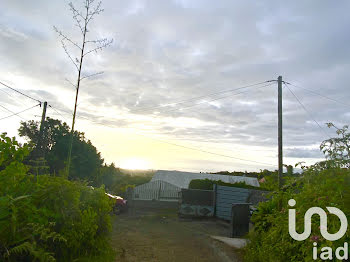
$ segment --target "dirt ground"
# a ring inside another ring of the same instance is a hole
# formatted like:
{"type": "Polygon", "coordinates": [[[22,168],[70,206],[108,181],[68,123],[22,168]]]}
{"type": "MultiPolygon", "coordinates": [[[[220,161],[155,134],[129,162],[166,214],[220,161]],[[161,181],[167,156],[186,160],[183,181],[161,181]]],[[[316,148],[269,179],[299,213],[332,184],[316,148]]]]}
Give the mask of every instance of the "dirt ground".
{"type": "Polygon", "coordinates": [[[171,262],[180,261],[209,261],[213,262],[218,261],[229,261],[240,262],[241,260],[238,252],[230,247],[209,237],[211,235],[216,235],[227,236],[229,231],[227,225],[211,220],[207,220],[179,219],[175,209],[164,209],[156,211],[144,213],[130,211],[126,214],[123,214],[115,217],[113,222],[113,234],[112,239],[114,248],[117,252],[117,257],[116,261],[138,261],[161,261],[171,262]]]}

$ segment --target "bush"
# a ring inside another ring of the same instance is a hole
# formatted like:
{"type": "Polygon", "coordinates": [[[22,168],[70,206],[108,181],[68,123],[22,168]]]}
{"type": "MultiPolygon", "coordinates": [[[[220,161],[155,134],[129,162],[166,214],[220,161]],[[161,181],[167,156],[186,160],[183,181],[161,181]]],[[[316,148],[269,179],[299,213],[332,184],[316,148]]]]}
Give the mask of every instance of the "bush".
{"type": "Polygon", "coordinates": [[[223,186],[235,187],[242,188],[251,189],[262,190],[260,189],[262,188],[249,185],[248,185],[244,182],[231,183],[227,183],[220,180],[200,179],[195,179],[190,182],[189,187],[191,189],[214,190],[213,189],[213,185],[215,184],[223,186]]]}
{"type": "Polygon", "coordinates": [[[102,261],[113,261],[113,252],[110,246],[108,235],[111,229],[110,213],[112,206],[111,200],[105,195],[105,191],[103,187],[93,190],[81,182],[70,181],[62,177],[55,177],[48,175],[35,176],[28,173],[28,168],[21,162],[30,151],[28,146],[20,146],[15,140],[9,138],[3,133],[0,138],[0,261],[74,261],[85,260],[95,261],[99,258],[103,257],[102,261]]]}
{"type": "MultiPolygon", "coordinates": [[[[259,204],[258,212],[253,215],[252,220],[255,225],[254,231],[249,234],[250,242],[245,251],[245,261],[257,262],[262,261],[314,261],[312,258],[312,252],[313,242],[317,242],[319,248],[324,246],[335,247],[341,246],[345,242],[349,242],[350,238],[349,227],[345,236],[341,239],[337,241],[329,241],[323,238],[319,232],[319,216],[313,216],[313,223],[312,234],[308,240],[302,241],[296,241],[290,237],[288,229],[288,200],[292,198],[296,200],[297,218],[297,231],[301,233],[304,229],[304,213],[311,207],[317,206],[324,209],[328,206],[333,206],[338,208],[344,212],[349,219],[350,209],[350,170],[336,168],[317,172],[312,169],[307,170],[304,174],[303,178],[286,189],[286,191],[281,193],[275,193],[271,201],[259,204]],[[280,203],[282,203],[282,209],[278,208],[280,203]]],[[[328,229],[331,233],[335,233],[339,228],[340,224],[339,219],[335,216],[328,216],[328,229]]]]}
{"type": "MultiPolygon", "coordinates": [[[[312,207],[320,207],[325,210],[327,206],[337,207],[344,212],[349,222],[350,212],[350,134],[346,125],[342,128],[338,128],[331,123],[327,123],[328,128],[335,128],[337,137],[328,139],[321,143],[320,149],[325,153],[326,160],[317,163],[309,167],[301,166],[304,171],[301,177],[288,179],[288,185],[284,187],[284,191],[274,194],[271,200],[260,204],[258,208],[258,212],[253,215],[252,220],[255,225],[254,231],[249,234],[250,242],[245,251],[245,260],[257,262],[262,261],[313,261],[312,254],[313,242],[316,242],[319,249],[323,247],[336,247],[343,246],[344,242],[350,242],[350,226],[342,239],[335,241],[329,241],[320,236],[320,229],[319,231],[320,220],[319,216],[312,216],[312,234],[309,238],[309,241],[296,241],[289,235],[288,224],[288,200],[294,198],[297,204],[296,227],[297,232],[302,232],[304,229],[304,215],[307,210],[312,207]]],[[[328,215],[327,223],[327,227],[331,234],[339,230],[340,222],[336,215],[328,215]]]]}

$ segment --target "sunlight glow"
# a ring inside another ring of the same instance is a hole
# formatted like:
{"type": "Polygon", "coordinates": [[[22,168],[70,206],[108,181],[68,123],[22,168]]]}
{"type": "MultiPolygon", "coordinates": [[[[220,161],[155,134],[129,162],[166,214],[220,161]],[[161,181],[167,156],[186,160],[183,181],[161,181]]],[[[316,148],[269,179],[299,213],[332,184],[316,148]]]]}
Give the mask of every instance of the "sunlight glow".
{"type": "Polygon", "coordinates": [[[141,170],[151,169],[150,168],[150,163],[144,159],[134,158],[129,158],[127,159],[123,159],[120,163],[120,167],[124,169],[141,170]]]}

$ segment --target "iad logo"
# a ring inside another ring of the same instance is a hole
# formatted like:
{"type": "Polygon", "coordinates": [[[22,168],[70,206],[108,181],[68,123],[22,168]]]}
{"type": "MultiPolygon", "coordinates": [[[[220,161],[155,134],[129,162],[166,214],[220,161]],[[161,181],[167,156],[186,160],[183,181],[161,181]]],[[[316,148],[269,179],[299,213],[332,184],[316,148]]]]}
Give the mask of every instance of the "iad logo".
{"type": "MultiPolygon", "coordinates": [[[[326,239],[330,241],[334,241],[339,239],[343,237],[347,230],[348,222],[346,217],[344,213],[340,209],[333,207],[326,207],[329,213],[336,215],[340,220],[341,224],[340,228],[338,232],[333,234],[328,233],[327,224],[327,214],[322,208],[318,207],[313,207],[308,209],[304,217],[304,232],[300,234],[296,232],[296,209],[289,209],[289,233],[292,238],[298,241],[302,241],[306,239],[310,236],[311,232],[311,219],[314,214],[320,215],[320,231],[322,236],[326,239]]],[[[296,201],[293,198],[288,201],[289,206],[293,207],[296,205],[296,201]]]]}
{"type": "MultiPolygon", "coordinates": [[[[339,218],[341,223],[340,228],[336,233],[332,234],[328,232],[327,223],[327,214],[322,208],[318,207],[313,207],[308,209],[304,217],[304,233],[296,233],[296,209],[289,209],[289,233],[292,238],[298,241],[302,241],[306,239],[310,236],[311,232],[311,219],[314,214],[319,215],[320,219],[320,231],[322,236],[326,239],[330,241],[334,241],[339,239],[343,237],[347,230],[348,223],[347,219],[345,215],[340,209],[333,207],[326,207],[329,213],[335,215],[339,218]]],[[[338,247],[335,253],[337,259],[341,260],[348,259],[348,243],[344,243],[344,247],[338,247]],[[339,254],[343,251],[343,255],[339,254]]],[[[320,257],[323,260],[333,259],[332,250],[330,247],[322,247],[320,257]]],[[[316,260],[317,258],[317,244],[318,243],[314,242],[313,255],[313,259],[316,260]]],[[[296,205],[296,201],[293,198],[288,201],[289,206],[293,207],[296,205]]]]}

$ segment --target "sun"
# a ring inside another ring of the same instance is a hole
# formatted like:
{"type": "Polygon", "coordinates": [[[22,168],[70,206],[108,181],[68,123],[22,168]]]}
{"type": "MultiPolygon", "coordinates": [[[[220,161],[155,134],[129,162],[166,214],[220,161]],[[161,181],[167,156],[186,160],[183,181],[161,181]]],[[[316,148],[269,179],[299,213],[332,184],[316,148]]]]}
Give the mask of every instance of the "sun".
{"type": "Polygon", "coordinates": [[[141,170],[150,169],[150,164],[147,160],[138,158],[126,158],[128,159],[123,159],[120,163],[120,167],[124,169],[141,170]]]}

